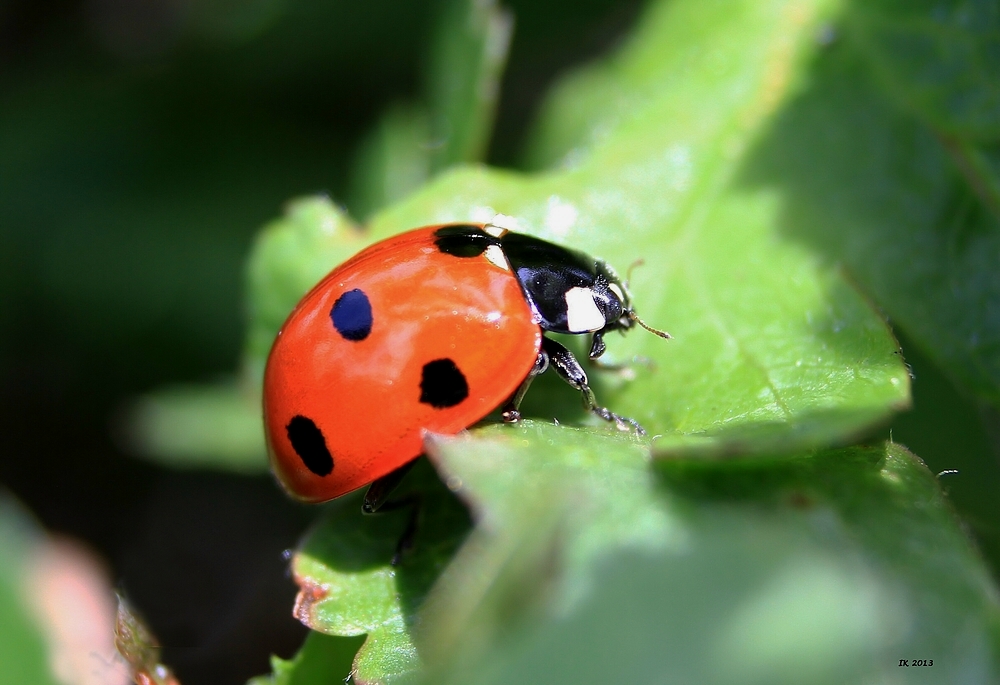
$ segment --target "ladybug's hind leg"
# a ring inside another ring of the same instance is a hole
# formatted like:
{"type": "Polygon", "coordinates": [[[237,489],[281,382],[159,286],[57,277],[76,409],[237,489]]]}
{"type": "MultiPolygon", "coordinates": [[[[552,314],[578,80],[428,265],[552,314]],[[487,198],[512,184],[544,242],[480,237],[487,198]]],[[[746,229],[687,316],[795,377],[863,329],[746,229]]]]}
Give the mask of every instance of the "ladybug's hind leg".
{"type": "Polygon", "coordinates": [[[606,421],[614,422],[617,428],[622,431],[629,431],[633,429],[640,435],[645,435],[646,431],[635,420],[618,415],[606,408],[598,405],[594,394],[589,384],[586,372],[570,350],[553,340],[543,336],[542,343],[542,350],[548,357],[551,364],[561,378],[574,388],[581,392],[585,408],[606,421]]]}
{"type": "Polygon", "coordinates": [[[402,509],[409,509],[409,516],[407,525],[397,543],[391,563],[394,567],[399,564],[405,554],[413,547],[414,539],[417,529],[421,503],[419,494],[414,493],[395,499],[388,499],[416,462],[414,460],[372,482],[365,494],[362,510],[364,514],[385,513],[402,509]]]}
{"type": "Polygon", "coordinates": [[[402,480],[415,464],[417,460],[413,460],[377,479],[370,484],[364,498],[363,509],[364,514],[370,514],[380,511],[387,511],[398,508],[394,503],[388,501],[389,496],[396,490],[402,480]]]}

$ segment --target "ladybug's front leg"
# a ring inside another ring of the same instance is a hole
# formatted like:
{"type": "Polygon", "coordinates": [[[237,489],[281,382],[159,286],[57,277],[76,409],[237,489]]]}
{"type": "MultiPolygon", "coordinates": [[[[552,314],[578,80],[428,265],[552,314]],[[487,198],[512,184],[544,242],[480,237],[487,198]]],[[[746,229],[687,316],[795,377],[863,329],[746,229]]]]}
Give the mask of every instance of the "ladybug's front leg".
{"type": "Polygon", "coordinates": [[[619,430],[626,431],[634,428],[639,435],[645,435],[646,432],[635,420],[618,415],[606,408],[598,405],[594,394],[589,385],[587,375],[580,363],[568,349],[559,343],[543,336],[542,345],[542,350],[548,355],[550,363],[562,379],[582,394],[585,408],[601,418],[605,420],[614,422],[619,430]]]}

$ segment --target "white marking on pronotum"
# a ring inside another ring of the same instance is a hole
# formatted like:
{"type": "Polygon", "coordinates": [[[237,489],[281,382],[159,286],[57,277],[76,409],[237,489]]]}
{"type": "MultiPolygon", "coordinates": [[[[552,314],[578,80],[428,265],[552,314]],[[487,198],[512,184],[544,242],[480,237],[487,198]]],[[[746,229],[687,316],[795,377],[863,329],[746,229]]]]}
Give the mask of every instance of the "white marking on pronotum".
{"type": "Polygon", "coordinates": [[[484,225],[484,231],[490,235],[496,238],[501,238],[508,232],[507,228],[492,223],[488,223],[484,225]]]}
{"type": "Polygon", "coordinates": [[[565,294],[567,317],[567,327],[570,332],[576,333],[601,330],[606,324],[605,318],[595,303],[591,290],[583,287],[572,287],[565,294]]]}
{"type": "Polygon", "coordinates": [[[615,283],[609,283],[609,289],[624,303],[625,298],[624,294],[620,287],[615,283]]]}
{"type": "Polygon", "coordinates": [[[502,269],[509,271],[509,266],[502,248],[498,245],[489,245],[485,250],[484,255],[489,262],[502,269]]]}

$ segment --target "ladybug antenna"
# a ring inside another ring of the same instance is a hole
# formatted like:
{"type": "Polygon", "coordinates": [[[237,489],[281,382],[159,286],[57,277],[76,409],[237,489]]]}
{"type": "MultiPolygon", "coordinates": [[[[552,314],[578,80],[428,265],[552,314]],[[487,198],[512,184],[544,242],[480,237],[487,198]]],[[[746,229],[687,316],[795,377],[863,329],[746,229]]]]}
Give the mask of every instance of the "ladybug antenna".
{"type": "Polygon", "coordinates": [[[626,277],[624,283],[626,289],[628,289],[633,269],[644,264],[645,260],[641,258],[638,258],[630,264],[628,268],[626,273],[626,277]]]}
{"type": "Polygon", "coordinates": [[[664,339],[669,339],[672,337],[668,332],[654,328],[648,325],[638,317],[638,315],[631,309],[625,312],[629,319],[634,322],[639,324],[642,328],[664,339]]]}
{"type": "MultiPolygon", "coordinates": [[[[643,321],[638,316],[633,309],[629,308],[625,313],[628,318],[632,321],[639,324],[644,329],[664,339],[670,339],[672,336],[667,332],[652,327],[648,325],[643,321]]],[[[628,290],[632,272],[635,268],[644,264],[645,260],[640,257],[630,264],[627,270],[624,285],[626,290],[628,290]]]]}

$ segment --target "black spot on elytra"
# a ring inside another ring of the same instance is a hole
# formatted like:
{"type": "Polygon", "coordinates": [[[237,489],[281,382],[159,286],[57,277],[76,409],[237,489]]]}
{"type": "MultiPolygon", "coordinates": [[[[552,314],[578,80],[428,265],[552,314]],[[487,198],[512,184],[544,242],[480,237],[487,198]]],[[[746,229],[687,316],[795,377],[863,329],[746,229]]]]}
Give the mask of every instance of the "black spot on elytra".
{"type": "Polygon", "coordinates": [[[452,225],[443,227],[435,231],[435,245],[443,253],[462,258],[470,258],[482,255],[490,245],[500,245],[499,240],[483,231],[481,227],[473,225],[452,225]]]}
{"type": "Polygon", "coordinates": [[[423,366],[420,387],[421,391],[420,402],[430,405],[435,408],[442,409],[454,406],[460,403],[468,397],[469,391],[467,382],[461,371],[451,359],[444,358],[429,362],[423,366]]]}
{"type": "Polygon", "coordinates": [[[330,317],[337,332],[345,339],[351,341],[361,341],[369,336],[373,321],[371,304],[366,294],[361,289],[354,289],[343,294],[336,300],[330,312],[330,317]]]}
{"type": "Polygon", "coordinates": [[[334,468],[334,462],[321,431],[311,419],[301,415],[295,415],[286,427],[286,431],[293,448],[307,468],[313,473],[319,476],[328,476],[334,468]]]}

